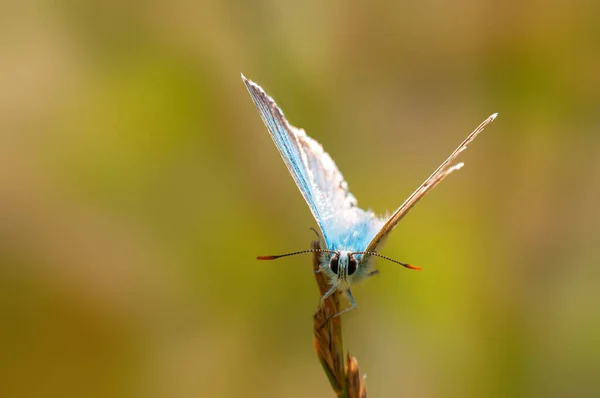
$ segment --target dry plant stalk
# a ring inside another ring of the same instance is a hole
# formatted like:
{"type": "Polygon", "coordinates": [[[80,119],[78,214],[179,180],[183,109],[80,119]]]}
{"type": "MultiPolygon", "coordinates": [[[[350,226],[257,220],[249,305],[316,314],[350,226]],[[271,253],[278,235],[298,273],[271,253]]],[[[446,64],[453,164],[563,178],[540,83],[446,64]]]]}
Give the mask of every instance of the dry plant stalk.
{"type": "MultiPolygon", "coordinates": [[[[321,308],[314,314],[314,343],[317,355],[334,391],[339,398],[367,398],[367,393],[364,380],[360,375],[358,363],[355,357],[351,357],[349,353],[345,356],[343,347],[342,324],[341,316],[329,319],[333,315],[339,312],[340,293],[336,292],[328,297],[321,308]]],[[[318,273],[321,253],[316,252],[313,256],[313,266],[317,283],[322,297],[330,288],[329,281],[323,272],[318,273]]],[[[320,245],[318,241],[312,241],[311,249],[319,249],[320,245]]]]}

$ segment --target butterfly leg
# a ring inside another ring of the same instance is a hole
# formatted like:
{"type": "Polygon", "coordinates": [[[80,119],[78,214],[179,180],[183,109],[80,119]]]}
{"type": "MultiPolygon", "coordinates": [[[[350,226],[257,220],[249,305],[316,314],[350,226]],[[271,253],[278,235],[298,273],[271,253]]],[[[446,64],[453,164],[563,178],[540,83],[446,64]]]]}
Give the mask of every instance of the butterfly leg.
{"type": "Polygon", "coordinates": [[[319,240],[321,240],[321,236],[318,231],[314,228],[313,227],[309,227],[309,229],[313,231],[316,235],[319,240]]]}
{"type": "Polygon", "coordinates": [[[357,308],[357,305],[349,288],[348,290],[347,288],[346,292],[345,292],[351,305],[352,306],[348,307],[341,311],[335,314],[331,317],[328,320],[328,321],[345,313],[355,309],[357,308]]]}
{"type": "Polygon", "coordinates": [[[321,328],[325,327],[329,322],[332,319],[357,308],[357,305],[354,299],[350,290],[349,288],[346,292],[345,292],[350,302],[351,306],[341,311],[326,319],[325,322],[319,327],[321,328]]]}
{"type": "Polygon", "coordinates": [[[371,277],[379,274],[380,272],[379,270],[375,270],[371,272],[366,276],[371,277]]]}
{"type": "Polygon", "coordinates": [[[317,312],[321,309],[326,299],[332,294],[336,291],[337,287],[336,285],[333,285],[330,290],[325,293],[320,300],[317,310],[317,312]]]}
{"type": "Polygon", "coordinates": [[[314,273],[317,274],[321,273],[324,269],[327,266],[320,264],[318,269],[317,270],[313,270],[314,273]]]}

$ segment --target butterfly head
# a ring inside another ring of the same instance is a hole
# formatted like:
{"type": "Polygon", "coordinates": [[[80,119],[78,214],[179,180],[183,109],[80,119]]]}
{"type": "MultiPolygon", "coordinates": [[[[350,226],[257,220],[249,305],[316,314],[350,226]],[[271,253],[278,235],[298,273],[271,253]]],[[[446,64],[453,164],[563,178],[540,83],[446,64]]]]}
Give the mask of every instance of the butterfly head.
{"type": "Polygon", "coordinates": [[[375,252],[360,252],[344,250],[311,249],[278,255],[258,256],[257,259],[262,260],[274,260],[279,258],[308,253],[321,253],[320,264],[320,270],[327,274],[332,284],[340,288],[347,288],[373,274],[372,267],[372,263],[373,257],[380,257],[392,262],[399,264],[407,268],[415,270],[420,270],[421,268],[413,265],[402,263],[375,252]]]}
{"type": "Polygon", "coordinates": [[[336,251],[331,257],[328,264],[330,272],[335,275],[336,275],[338,280],[342,282],[348,282],[358,269],[359,261],[352,252],[345,251],[336,251]]]}

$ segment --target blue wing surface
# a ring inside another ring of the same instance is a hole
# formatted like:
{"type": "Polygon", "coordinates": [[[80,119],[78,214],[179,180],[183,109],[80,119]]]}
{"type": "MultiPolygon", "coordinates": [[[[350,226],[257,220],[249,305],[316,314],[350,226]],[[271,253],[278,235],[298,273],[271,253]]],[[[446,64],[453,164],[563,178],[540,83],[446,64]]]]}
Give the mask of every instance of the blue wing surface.
{"type": "Polygon", "coordinates": [[[307,136],[304,131],[289,124],[281,110],[272,98],[268,96],[262,88],[242,75],[243,80],[282,158],[307,204],[320,229],[328,249],[337,250],[363,251],[384,225],[384,221],[376,216],[373,212],[360,209],[354,196],[349,192],[347,184],[333,161],[318,142],[307,136]]]}

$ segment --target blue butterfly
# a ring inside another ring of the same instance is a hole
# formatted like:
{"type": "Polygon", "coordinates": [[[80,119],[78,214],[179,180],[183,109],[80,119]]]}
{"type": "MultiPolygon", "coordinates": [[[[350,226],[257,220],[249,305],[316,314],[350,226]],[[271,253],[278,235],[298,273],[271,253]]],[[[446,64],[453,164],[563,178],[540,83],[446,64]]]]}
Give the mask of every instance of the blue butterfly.
{"type": "Polygon", "coordinates": [[[325,152],[320,144],[306,135],[305,131],[290,125],[273,99],[257,84],[245,78],[242,73],[242,78],[276,146],[318,225],[320,232],[320,247],[326,249],[315,249],[273,256],[261,256],[257,259],[268,260],[302,253],[321,252],[319,272],[324,272],[330,280],[331,289],[322,296],[319,305],[319,309],[327,297],[337,291],[344,293],[352,305],[331,317],[338,316],[357,307],[350,289],[353,285],[379,273],[373,267],[373,257],[381,257],[410,269],[420,270],[422,268],[396,261],[378,253],[387,236],[414,205],[428,192],[454,171],[462,167],[463,163],[450,165],[457,157],[484,128],[496,118],[497,113],[493,114],[480,124],[460,145],[409,197],[390,217],[379,217],[369,210],[364,210],[358,207],[356,198],[350,193],[346,182],[330,156],[325,152]]]}

